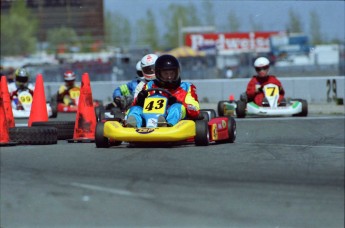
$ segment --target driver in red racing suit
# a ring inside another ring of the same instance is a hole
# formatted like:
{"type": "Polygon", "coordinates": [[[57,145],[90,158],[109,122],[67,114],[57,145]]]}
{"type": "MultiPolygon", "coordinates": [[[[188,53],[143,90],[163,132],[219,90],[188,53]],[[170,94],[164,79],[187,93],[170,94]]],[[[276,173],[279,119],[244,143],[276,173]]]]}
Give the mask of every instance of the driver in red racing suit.
{"type": "Polygon", "coordinates": [[[247,86],[246,92],[248,99],[248,101],[254,101],[257,105],[262,106],[263,104],[264,98],[265,96],[263,92],[263,86],[264,86],[271,83],[277,85],[279,88],[279,95],[278,104],[279,104],[284,100],[284,96],[285,92],[280,81],[273,75],[268,75],[270,61],[266,58],[264,57],[260,57],[255,60],[254,65],[257,75],[254,75],[249,82],[247,86]]]}
{"type": "Polygon", "coordinates": [[[188,82],[181,82],[180,73],[180,65],[177,59],[171,55],[162,55],[156,60],[155,69],[156,79],[153,80],[146,83],[143,88],[139,93],[128,112],[127,119],[127,126],[134,127],[141,127],[143,124],[143,120],[142,116],[144,100],[150,94],[145,90],[153,88],[161,88],[170,92],[173,96],[168,99],[168,106],[166,119],[158,119],[158,127],[167,126],[172,126],[178,123],[182,119],[188,118],[195,119],[200,115],[200,107],[196,91],[196,87],[192,84],[188,82]]]}

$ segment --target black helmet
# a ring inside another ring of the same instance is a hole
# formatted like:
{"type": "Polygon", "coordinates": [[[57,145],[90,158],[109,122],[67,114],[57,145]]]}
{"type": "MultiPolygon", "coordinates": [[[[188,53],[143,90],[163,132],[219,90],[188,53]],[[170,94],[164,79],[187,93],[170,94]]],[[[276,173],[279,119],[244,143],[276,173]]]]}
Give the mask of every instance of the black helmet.
{"type": "Polygon", "coordinates": [[[155,82],[157,86],[162,87],[168,89],[175,89],[179,87],[181,83],[180,72],[180,66],[179,62],[174,56],[170,55],[163,55],[159,57],[158,58],[155,63],[155,71],[156,77],[155,82]],[[167,71],[170,71],[170,77],[165,74],[169,72],[167,71]]]}
{"type": "Polygon", "coordinates": [[[24,84],[28,83],[29,79],[29,75],[30,76],[27,70],[23,68],[20,68],[15,71],[15,81],[20,84],[24,84]]]}

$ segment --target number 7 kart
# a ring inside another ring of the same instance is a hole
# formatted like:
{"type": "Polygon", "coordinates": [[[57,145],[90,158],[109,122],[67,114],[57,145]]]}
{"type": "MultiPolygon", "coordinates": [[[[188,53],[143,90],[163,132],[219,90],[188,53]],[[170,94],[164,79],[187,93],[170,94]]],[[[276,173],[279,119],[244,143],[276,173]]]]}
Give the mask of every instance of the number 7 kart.
{"type": "Polygon", "coordinates": [[[112,146],[118,146],[123,142],[127,142],[131,144],[143,144],[152,145],[152,143],[194,143],[198,146],[207,146],[210,142],[223,143],[234,143],[236,136],[236,123],[234,117],[215,117],[214,110],[210,111],[202,110],[199,118],[194,120],[188,119],[181,120],[175,126],[159,126],[159,116],[166,116],[168,98],[173,96],[171,93],[162,89],[156,88],[154,89],[149,89],[148,92],[153,92],[153,94],[147,97],[144,102],[143,111],[143,117],[145,126],[140,128],[126,126],[126,121],[118,118],[99,120],[96,126],[95,139],[96,147],[101,148],[106,148],[112,146]],[[166,93],[167,97],[162,95],[166,93]]]}
{"type": "Polygon", "coordinates": [[[241,95],[241,99],[236,102],[226,101],[218,101],[218,114],[221,116],[232,115],[236,114],[237,118],[244,118],[246,115],[255,116],[308,116],[308,104],[306,100],[300,99],[290,99],[286,100],[280,104],[278,104],[279,93],[279,89],[277,85],[273,84],[268,84],[263,87],[263,91],[265,96],[264,99],[263,104],[259,106],[252,101],[247,100],[246,94],[241,95]]]}

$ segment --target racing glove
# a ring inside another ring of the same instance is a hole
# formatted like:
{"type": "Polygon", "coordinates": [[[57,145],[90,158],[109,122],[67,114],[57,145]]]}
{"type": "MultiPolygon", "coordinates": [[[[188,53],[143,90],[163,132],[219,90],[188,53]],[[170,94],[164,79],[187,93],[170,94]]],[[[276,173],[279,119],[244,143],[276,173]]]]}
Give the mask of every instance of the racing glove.
{"type": "Polygon", "coordinates": [[[173,96],[172,96],[168,98],[168,104],[169,106],[177,102],[177,98],[173,96]]]}
{"type": "Polygon", "coordinates": [[[115,97],[113,101],[114,101],[115,106],[121,108],[121,98],[119,97],[115,97]]]}
{"type": "Polygon", "coordinates": [[[141,90],[143,91],[140,91],[137,97],[137,105],[143,107],[145,99],[148,95],[148,92],[145,90],[141,90]]]}

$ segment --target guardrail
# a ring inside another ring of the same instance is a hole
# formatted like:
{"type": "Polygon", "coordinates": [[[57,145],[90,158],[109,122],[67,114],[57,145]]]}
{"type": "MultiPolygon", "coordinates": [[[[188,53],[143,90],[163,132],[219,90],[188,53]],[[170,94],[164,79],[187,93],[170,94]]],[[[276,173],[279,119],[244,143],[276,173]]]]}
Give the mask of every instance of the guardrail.
{"type": "MultiPolygon", "coordinates": [[[[329,76],[323,77],[300,77],[286,78],[288,77],[279,78],[286,92],[286,97],[306,99],[309,103],[327,103],[335,101],[338,97],[344,99],[345,76],[329,76]]],[[[239,99],[240,94],[244,92],[250,79],[248,78],[243,79],[239,78],[237,79],[216,79],[194,80],[188,80],[192,83],[196,85],[200,102],[217,102],[221,100],[227,100],[231,94],[234,95],[235,99],[239,99]]],[[[105,101],[111,101],[113,90],[120,85],[128,81],[98,81],[92,82],[91,80],[91,85],[93,98],[105,101]]],[[[61,83],[53,82],[45,82],[45,89],[46,97],[50,99],[51,96],[57,92],[61,83]]]]}

